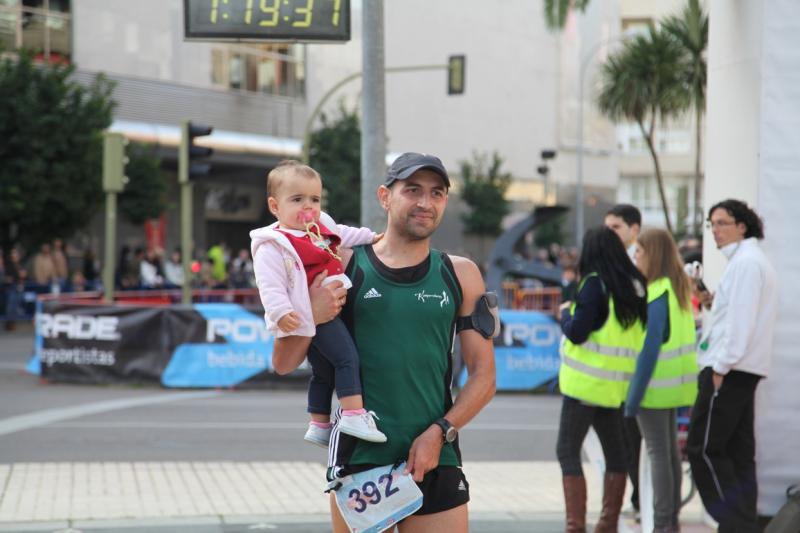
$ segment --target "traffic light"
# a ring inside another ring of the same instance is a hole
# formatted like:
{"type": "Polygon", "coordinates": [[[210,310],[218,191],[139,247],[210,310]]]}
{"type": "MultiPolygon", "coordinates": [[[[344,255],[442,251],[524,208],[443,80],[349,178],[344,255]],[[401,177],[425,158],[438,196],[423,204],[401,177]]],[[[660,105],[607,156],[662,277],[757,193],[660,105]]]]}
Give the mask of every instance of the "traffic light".
{"type": "Polygon", "coordinates": [[[183,121],[181,129],[181,140],[179,156],[179,172],[178,179],[179,183],[187,183],[193,178],[204,176],[210,173],[211,165],[203,160],[212,155],[214,149],[195,145],[195,138],[210,135],[214,127],[193,123],[190,121],[183,121]]]}
{"type": "Polygon", "coordinates": [[[103,162],[103,188],[105,192],[119,193],[123,191],[124,187],[128,180],[124,173],[124,167],[128,163],[128,159],[125,153],[125,148],[128,143],[127,139],[120,133],[105,132],[104,137],[103,162]]]}
{"type": "Polygon", "coordinates": [[[466,55],[453,55],[448,58],[448,95],[459,95],[464,93],[465,89],[465,77],[466,55]]]}

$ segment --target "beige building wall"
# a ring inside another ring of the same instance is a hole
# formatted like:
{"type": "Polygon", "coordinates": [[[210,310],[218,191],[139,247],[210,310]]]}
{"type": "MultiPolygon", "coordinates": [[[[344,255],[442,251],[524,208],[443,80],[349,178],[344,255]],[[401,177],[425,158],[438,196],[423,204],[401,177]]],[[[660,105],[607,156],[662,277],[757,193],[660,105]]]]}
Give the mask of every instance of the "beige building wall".
{"type": "Polygon", "coordinates": [[[106,0],[75,0],[72,4],[73,34],[73,59],[81,69],[166,81],[201,87],[211,87],[211,47],[210,43],[188,42],[183,41],[183,4],[181,0],[138,0],[134,2],[110,2],[106,0]]]}

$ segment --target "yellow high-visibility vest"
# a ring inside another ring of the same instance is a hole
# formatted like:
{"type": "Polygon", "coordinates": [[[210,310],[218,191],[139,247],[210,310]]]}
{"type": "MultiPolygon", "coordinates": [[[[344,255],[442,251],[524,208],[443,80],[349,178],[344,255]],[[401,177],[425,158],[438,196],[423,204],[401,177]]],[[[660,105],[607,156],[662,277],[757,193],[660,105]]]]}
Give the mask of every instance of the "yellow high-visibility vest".
{"type": "MultiPolygon", "coordinates": [[[[644,342],[645,328],[639,319],[625,330],[616,317],[613,297],[609,296],[609,309],[608,318],[601,328],[592,332],[584,343],[578,345],[571,342],[565,336],[562,340],[559,384],[562,394],[598,406],[614,408],[619,407],[624,401],[627,395],[629,383],[635,369],[636,360],[644,342]]],[[[581,282],[578,293],[588,278],[598,274],[592,273],[581,282]]],[[[572,305],[571,314],[575,312],[575,304],[572,305]]]]}
{"type": "Polygon", "coordinates": [[[662,277],[648,285],[648,303],[652,302],[664,294],[668,294],[669,328],[669,338],[662,344],[654,371],[641,404],[644,408],[672,408],[693,405],[697,395],[697,377],[699,369],[696,360],[696,336],[694,319],[691,311],[682,309],[668,277],[662,277]]]}

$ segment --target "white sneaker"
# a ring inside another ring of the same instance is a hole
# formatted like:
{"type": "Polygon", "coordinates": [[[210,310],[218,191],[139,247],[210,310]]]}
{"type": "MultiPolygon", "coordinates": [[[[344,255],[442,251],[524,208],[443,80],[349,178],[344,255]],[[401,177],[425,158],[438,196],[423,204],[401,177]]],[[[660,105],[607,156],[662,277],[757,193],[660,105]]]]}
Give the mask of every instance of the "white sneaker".
{"type": "Polygon", "coordinates": [[[304,437],[305,440],[322,448],[328,449],[329,445],[332,426],[327,428],[322,428],[311,423],[309,423],[309,427],[304,437]]]}
{"type": "Polygon", "coordinates": [[[341,432],[370,442],[382,443],[387,441],[386,435],[377,429],[374,419],[379,419],[372,410],[360,415],[342,416],[338,424],[341,432]]]}

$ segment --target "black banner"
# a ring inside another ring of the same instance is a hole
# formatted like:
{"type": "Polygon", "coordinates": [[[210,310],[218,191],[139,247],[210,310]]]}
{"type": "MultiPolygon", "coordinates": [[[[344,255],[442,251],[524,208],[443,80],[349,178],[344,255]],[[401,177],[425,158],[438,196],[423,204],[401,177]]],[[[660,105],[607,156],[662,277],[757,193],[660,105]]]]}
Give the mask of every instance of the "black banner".
{"type": "MultiPolygon", "coordinates": [[[[194,388],[199,387],[236,387],[276,381],[271,362],[272,348],[274,340],[265,328],[261,309],[247,309],[235,304],[200,304],[193,306],[174,306],[152,307],[130,305],[87,305],[69,302],[43,301],[36,316],[36,353],[43,378],[53,381],[80,383],[158,383],[166,387],[194,388]]],[[[305,377],[309,375],[308,368],[300,368],[290,376],[305,377]]]]}

